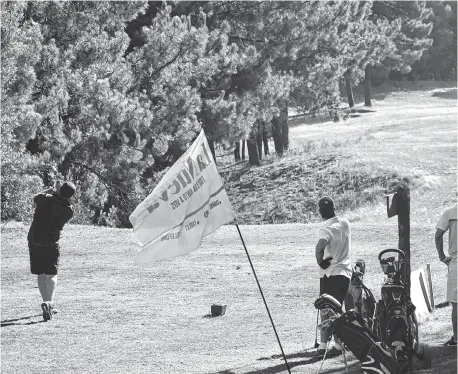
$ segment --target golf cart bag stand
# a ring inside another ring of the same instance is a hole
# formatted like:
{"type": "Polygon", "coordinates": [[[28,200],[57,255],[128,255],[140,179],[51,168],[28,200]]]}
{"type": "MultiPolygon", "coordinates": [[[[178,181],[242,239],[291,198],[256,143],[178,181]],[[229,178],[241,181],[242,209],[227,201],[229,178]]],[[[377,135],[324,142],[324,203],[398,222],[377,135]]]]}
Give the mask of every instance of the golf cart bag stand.
{"type": "Polygon", "coordinates": [[[375,337],[367,326],[365,321],[361,315],[351,310],[343,314],[333,322],[332,327],[334,333],[356,357],[362,363],[362,367],[365,372],[381,372],[388,374],[401,374],[401,368],[389,351],[382,346],[380,342],[377,342],[375,337]]]}
{"type": "Polygon", "coordinates": [[[415,307],[408,297],[403,279],[405,264],[405,255],[400,249],[385,249],[379,253],[378,258],[383,271],[386,277],[381,289],[381,300],[377,303],[375,317],[377,324],[374,329],[375,333],[381,341],[383,345],[387,347],[400,366],[403,367],[403,371],[407,370],[411,363],[412,357],[418,347],[418,327],[415,316],[415,307]],[[387,254],[398,254],[398,260],[393,256],[387,258],[382,257],[387,254]]]}
{"type": "Polygon", "coordinates": [[[335,317],[332,317],[330,323],[326,324],[330,329],[355,356],[363,365],[365,372],[380,372],[388,374],[401,374],[401,368],[388,350],[385,349],[381,344],[376,342],[376,338],[367,325],[362,315],[352,310],[342,313],[341,305],[336,299],[329,295],[324,294],[314,302],[315,308],[331,310],[335,313],[335,317]]]}

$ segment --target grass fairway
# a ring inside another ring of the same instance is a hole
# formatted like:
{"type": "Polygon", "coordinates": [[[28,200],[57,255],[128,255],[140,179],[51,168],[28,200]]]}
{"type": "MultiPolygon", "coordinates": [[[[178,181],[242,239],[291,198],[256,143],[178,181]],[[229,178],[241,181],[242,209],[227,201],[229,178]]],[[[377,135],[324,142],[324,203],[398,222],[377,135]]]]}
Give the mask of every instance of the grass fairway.
{"type": "MultiPolygon", "coordinates": [[[[2,244],[1,270],[2,373],[195,373],[246,374],[287,372],[272,328],[235,226],[224,226],[206,238],[201,248],[185,256],[157,263],[150,268],[139,268],[134,263],[135,245],[128,230],[71,225],[65,228],[61,242],[62,258],[56,296],[57,308],[61,310],[51,322],[41,323],[40,299],[35,276],[30,275],[26,236],[29,224],[1,224],[2,244]],[[213,303],[227,304],[226,316],[210,319],[210,308],[213,303]]],[[[438,261],[434,243],[434,226],[440,214],[456,197],[456,100],[445,91],[434,91],[427,87],[421,91],[387,94],[374,105],[374,112],[341,123],[303,124],[291,130],[292,146],[291,157],[299,156],[309,141],[322,142],[325,132],[328,145],[323,152],[335,152],[339,157],[339,167],[352,168],[382,166],[411,177],[411,240],[412,270],[431,264],[436,305],[445,300],[446,268],[438,261]],[[335,149],[329,145],[337,141],[335,149]]],[[[313,358],[316,312],[312,304],[318,294],[318,273],[313,252],[320,223],[296,224],[241,226],[242,232],[293,373],[316,373],[320,364],[313,358]]],[[[380,250],[397,246],[397,219],[387,219],[382,196],[378,202],[347,213],[358,217],[352,224],[353,259],[364,258],[367,265],[365,282],[378,298],[383,275],[376,257],[380,250]]],[[[439,346],[451,336],[450,306],[436,310],[420,327],[420,341],[432,348],[432,367],[423,373],[456,373],[456,349],[439,346]]],[[[341,357],[324,362],[322,373],[345,373],[341,357]]],[[[360,372],[359,363],[349,355],[350,373],[360,372]]]]}
{"type": "MultiPolygon", "coordinates": [[[[51,322],[43,323],[39,314],[40,300],[34,277],[28,273],[28,256],[25,243],[26,227],[6,228],[2,233],[2,373],[275,373],[286,372],[275,337],[246,256],[234,226],[226,226],[206,238],[204,246],[188,255],[157,263],[153,268],[143,269],[135,266],[133,260],[136,249],[127,230],[72,226],[68,227],[62,240],[63,255],[57,294],[58,308],[62,310],[51,322]],[[214,303],[227,304],[226,316],[209,319],[210,306],[214,303]]],[[[317,271],[314,259],[314,242],[319,225],[288,224],[272,226],[242,226],[241,229],[285,351],[294,373],[316,372],[319,363],[312,357],[316,313],[312,304],[318,293],[317,271]]],[[[363,257],[367,262],[366,284],[377,294],[383,279],[376,257],[379,250],[397,245],[396,224],[393,220],[377,226],[354,224],[353,229],[353,258],[363,257]]],[[[437,302],[444,301],[445,270],[436,259],[433,247],[433,228],[415,225],[412,229],[412,268],[416,269],[430,261],[434,273],[435,297],[437,302]]],[[[442,310],[446,319],[439,324],[433,320],[421,326],[421,337],[437,343],[449,336],[449,308],[442,310]]],[[[344,370],[342,360],[337,358],[325,362],[325,372],[344,370]]],[[[355,359],[350,362],[355,373],[359,369],[355,359]]]]}

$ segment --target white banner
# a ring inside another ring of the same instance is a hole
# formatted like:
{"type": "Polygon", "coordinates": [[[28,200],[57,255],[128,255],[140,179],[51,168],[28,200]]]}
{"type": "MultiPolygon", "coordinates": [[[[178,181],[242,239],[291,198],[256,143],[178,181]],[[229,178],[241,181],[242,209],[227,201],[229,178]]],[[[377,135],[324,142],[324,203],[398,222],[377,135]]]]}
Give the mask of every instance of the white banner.
{"type": "Polygon", "coordinates": [[[187,151],[170,169],[148,197],[141,203],[137,207],[129,218],[133,226],[133,235],[141,247],[136,256],[137,263],[148,263],[188,253],[196,249],[201,245],[203,237],[211,233],[224,224],[234,219],[233,210],[218,172],[205,135],[203,129],[197,139],[187,151]]]}

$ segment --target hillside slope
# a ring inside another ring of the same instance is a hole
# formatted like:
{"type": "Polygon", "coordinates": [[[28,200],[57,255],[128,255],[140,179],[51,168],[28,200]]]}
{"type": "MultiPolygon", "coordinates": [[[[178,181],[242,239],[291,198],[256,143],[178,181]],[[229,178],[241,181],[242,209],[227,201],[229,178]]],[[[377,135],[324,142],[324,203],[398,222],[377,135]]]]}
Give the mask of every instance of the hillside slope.
{"type": "Polygon", "coordinates": [[[277,160],[272,155],[263,161],[263,167],[249,168],[243,164],[237,166],[238,170],[224,169],[223,174],[232,201],[236,208],[239,222],[253,224],[296,222],[312,222],[318,220],[316,202],[319,196],[326,194],[333,196],[341,209],[350,219],[377,222],[386,217],[383,194],[401,181],[407,182],[411,188],[412,221],[434,224],[438,213],[455,199],[457,164],[457,111],[456,88],[446,84],[423,82],[408,86],[409,90],[398,90],[388,93],[386,87],[380,87],[372,108],[366,110],[359,104],[355,109],[366,112],[344,121],[336,122],[303,117],[291,119],[290,139],[291,143],[290,150],[284,158],[277,160]]]}

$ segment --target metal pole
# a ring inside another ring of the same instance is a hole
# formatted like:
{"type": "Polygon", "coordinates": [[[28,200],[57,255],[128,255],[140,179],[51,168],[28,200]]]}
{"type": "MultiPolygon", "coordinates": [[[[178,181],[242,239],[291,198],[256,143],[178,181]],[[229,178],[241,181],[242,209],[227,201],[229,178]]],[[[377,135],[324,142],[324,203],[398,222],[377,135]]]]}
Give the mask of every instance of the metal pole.
{"type": "Polygon", "coordinates": [[[278,335],[272,318],[268,307],[259,282],[254,268],[250,257],[246,247],[245,243],[238,225],[237,221],[234,222],[236,222],[236,226],[240,237],[247,256],[252,270],[257,284],[262,297],[264,303],[269,317],[279,345],[282,353],[283,358],[285,362],[289,374],[291,374],[290,368],[288,363],[282,346],[278,335]]]}

